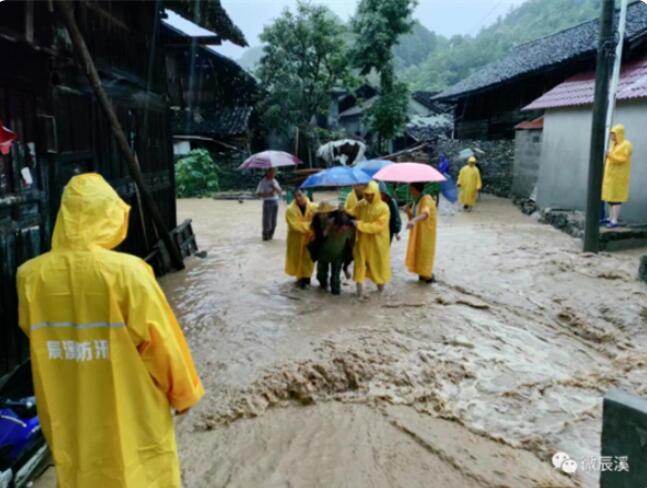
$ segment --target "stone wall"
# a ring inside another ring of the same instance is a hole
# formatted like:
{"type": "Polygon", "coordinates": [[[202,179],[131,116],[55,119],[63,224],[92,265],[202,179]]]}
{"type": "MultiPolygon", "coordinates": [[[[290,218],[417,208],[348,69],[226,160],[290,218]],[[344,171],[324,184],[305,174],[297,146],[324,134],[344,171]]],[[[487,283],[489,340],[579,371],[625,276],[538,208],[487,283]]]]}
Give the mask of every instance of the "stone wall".
{"type": "Polygon", "coordinates": [[[508,198],[511,194],[513,176],[514,140],[481,141],[477,140],[441,140],[432,150],[432,162],[436,164],[441,153],[445,154],[451,163],[451,176],[456,178],[461,167],[466,163],[465,159],[460,159],[459,154],[462,150],[471,149],[476,155],[481,171],[484,188],[484,192],[508,198]]]}
{"type": "Polygon", "coordinates": [[[541,154],[542,138],[542,130],[517,130],[515,138],[515,145],[513,169],[513,178],[512,193],[516,196],[529,198],[534,190],[538,180],[541,154]]]}

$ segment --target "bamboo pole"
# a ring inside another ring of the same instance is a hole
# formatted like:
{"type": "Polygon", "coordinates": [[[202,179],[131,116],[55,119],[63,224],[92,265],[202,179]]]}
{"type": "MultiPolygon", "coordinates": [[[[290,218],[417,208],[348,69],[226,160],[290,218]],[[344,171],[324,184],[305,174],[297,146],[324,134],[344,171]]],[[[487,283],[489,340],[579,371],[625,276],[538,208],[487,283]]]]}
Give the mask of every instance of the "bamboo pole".
{"type": "Polygon", "coordinates": [[[128,143],[127,138],[116,115],[115,111],[103,87],[95,65],[74,16],[73,2],[69,0],[60,0],[56,2],[78,56],[83,69],[92,87],[101,107],[109,121],[113,134],[122,153],[126,159],[130,173],[140,193],[146,208],[149,212],[161,238],[169,253],[173,266],[177,269],[185,269],[181,253],[166,227],[159,209],[144,181],[140,166],[128,143]]]}

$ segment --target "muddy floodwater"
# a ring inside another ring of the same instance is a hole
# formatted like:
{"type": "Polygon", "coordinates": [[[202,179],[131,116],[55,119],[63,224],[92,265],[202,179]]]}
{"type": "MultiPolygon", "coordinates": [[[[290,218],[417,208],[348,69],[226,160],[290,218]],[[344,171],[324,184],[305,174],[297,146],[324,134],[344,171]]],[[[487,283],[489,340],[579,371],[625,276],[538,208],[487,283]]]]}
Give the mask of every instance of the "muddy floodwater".
{"type": "Polygon", "coordinates": [[[639,253],[582,255],[578,241],[521,214],[506,200],[485,196],[472,214],[441,209],[436,272],[437,284],[422,285],[403,268],[406,236],[391,249],[394,278],[383,295],[373,292],[367,302],[356,302],[352,283],[344,283],[342,296],[336,298],[314,287],[300,291],[283,272],[286,231],[282,207],[275,241],[260,240],[260,201],[180,200],[179,219],[192,218],[200,248],[208,252],[207,259],[191,259],[186,271],[163,277],[161,281],[185,329],[208,394],[196,409],[178,420],[178,438],[186,487],[250,486],[485,487],[541,487],[596,486],[598,473],[582,471],[570,476],[556,471],[549,460],[557,449],[580,461],[600,454],[601,396],[614,386],[647,396],[647,287],[636,280],[639,253]]]}
{"type": "Polygon", "coordinates": [[[579,461],[600,455],[601,397],[612,387],[647,396],[647,287],[636,280],[640,252],[592,255],[580,253],[580,242],[521,214],[506,200],[485,196],[473,213],[455,213],[443,206],[439,219],[436,285],[422,285],[403,268],[406,235],[392,247],[393,280],[381,296],[373,290],[368,301],[359,303],[353,295],[353,283],[344,283],[341,297],[333,297],[315,287],[300,291],[283,272],[286,232],[283,203],[275,241],[261,241],[259,201],[179,200],[179,220],[192,219],[199,246],[208,253],[205,259],[191,258],[185,271],[164,277],[161,282],[185,330],[207,393],[198,407],[176,420],[185,487],[544,487],[597,487],[598,473],[579,469],[572,477],[554,469],[549,459],[559,449],[579,461]]]}

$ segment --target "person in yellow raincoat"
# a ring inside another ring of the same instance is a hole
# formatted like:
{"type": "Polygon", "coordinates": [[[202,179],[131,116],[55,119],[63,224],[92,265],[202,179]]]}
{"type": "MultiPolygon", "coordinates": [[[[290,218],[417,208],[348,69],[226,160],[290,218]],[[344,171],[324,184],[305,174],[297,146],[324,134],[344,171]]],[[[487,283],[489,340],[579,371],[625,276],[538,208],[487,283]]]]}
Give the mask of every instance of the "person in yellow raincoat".
{"type": "Polygon", "coordinates": [[[625,137],[625,129],[623,125],[616,125],[611,130],[611,144],[606,156],[602,193],[602,200],[608,203],[610,210],[610,218],[608,223],[608,227],[613,228],[618,227],[618,221],[622,204],[628,200],[629,196],[629,188],[631,165],[631,160],[633,149],[632,145],[625,137]]]}
{"type": "Polygon", "coordinates": [[[457,185],[460,189],[459,196],[459,200],[465,210],[469,211],[475,205],[478,193],[482,187],[482,182],[480,172],[476,165],[476,158],[472,155],[468,160],[468,164],[466,165],[460,170],[457,185]]]}
{"type": "Polygon", "coordinates": [[[287,209],[286,214],[286,219],[288,228],[287,241],[285,271],[288,275],[296,277],[298,286],[304,288],[310,283],[312,273],[314,268],[314,264],[307,249],[307,245],[314,236],[311,225],[317,206],[309,200],[305,194],[300,190],[295,190],[294,195],[294,199],[287,209]]]}
{"type": "Polygon", "coordinates": [[[37,407],[42,429],[54,457],[59,488],[177,488],[181,486],[172,410],[182,413],[197,403],[204,393],[181,329],[150,267],[138,257],[113,251],[127,236],[129,208],[99,174],[84,174],[72,178],[65,188],[55,226],[51,251],[23,264],[18,270],[19,325],[29,338],[37,407]]]}
{"type": "Polygon", "coordinates": [[[360,298],[365,297],[363,283],[367,277],[374,282],[380,291],[384,290],[384,285],[391,280],[390,246],[390,232],[389,228],[390,212],[388,205],[382,201],[378,185],[375,181],[370,181],[364,190],[362,199],[351,214],[357,218],[354,224],[357,230],[356,238],[353,255],[354,259],[354,274],[353,278],[357,285],[357,293],[360,298]]]}
{"type": "Polygon", "coordinates": [[[348,195],[345,201],[344,208],[348,213],[352,214],[355,210],[358,204],[363,198],[363,192],[366,185],[354,185],[351,191],[348,195]]]}
{"type": "Polygon", "coordinates": [[[406,266],[409,271],[418,275],[421,282],[430,283],[434,282],[433,270],[435,255],[437,214],[435,202],[430,195],[423,195],[424,183],[411,183],[409,189],[414,201],[413,205],[407,208],[409,237],[405,262],[406,266]]]}

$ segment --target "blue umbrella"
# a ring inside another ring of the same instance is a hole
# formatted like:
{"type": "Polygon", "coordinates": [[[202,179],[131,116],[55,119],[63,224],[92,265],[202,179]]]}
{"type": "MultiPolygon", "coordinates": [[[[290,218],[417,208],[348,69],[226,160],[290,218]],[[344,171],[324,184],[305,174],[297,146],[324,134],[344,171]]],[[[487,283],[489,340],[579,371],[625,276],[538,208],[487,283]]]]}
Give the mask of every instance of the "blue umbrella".
{"type": "Polygon", "coordinates": [[[365,184],[371,181],[371,177],[365,172],[353,167],[338,166],[321,171],[308,177],[300,187],[306,189],[316,187],[339,187],[350,186],[360,184],[365,184]]]}
{"type": "Polygon", "coordinates": [[[376,173],[383,168],[393,163],[392,161],[376,159],[372,159],[359,162],[354,167],[363,171],[373,177],[375,173],[376,173]]]}

